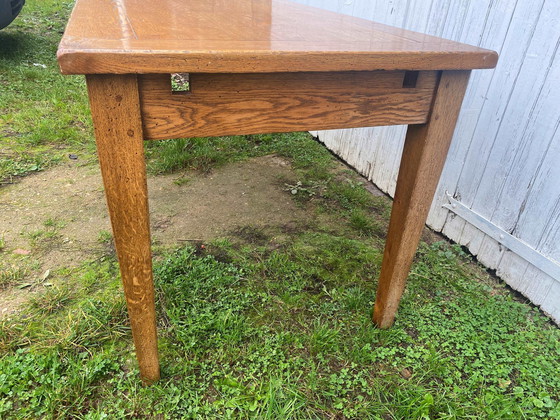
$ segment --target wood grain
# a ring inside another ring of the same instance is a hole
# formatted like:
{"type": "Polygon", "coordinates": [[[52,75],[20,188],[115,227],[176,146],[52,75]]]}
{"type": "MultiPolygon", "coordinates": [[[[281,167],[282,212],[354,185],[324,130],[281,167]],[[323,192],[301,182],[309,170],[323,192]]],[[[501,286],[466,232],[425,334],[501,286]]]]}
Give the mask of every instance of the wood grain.
{"type": "Polygon", "coordinates": [[[423,123],[427,120],[437,76],[435,71],[420,72],[415,88],[403,88],[404,72],[377,72],[298,73],[225,74],[190,74],[190,92],[186,94],[171,94],[169,75],[139,75],[144,132],[146,139],[161,139],[181,137],[234,135],[367,126],[423,123]]]}
{"type": "Polygon", "coordinates": [[[149,216],[147,194],[147,186],[137,80],[135,75],[92,75],[87,77],[87,82],[98,153],[119,264],[141,376],[144,381],[151,382],[159,379],[159,365],[158,361],[152,265],[150,243],[149,216]]]}
{"type": "Polygon", "coordinates": [[[495,52],[476,47],[339,14],[283,0],[239,0],[225,2],[221,0],[160,0],[156,1],[136,0],[77,0],[58,52],[58,58],[62,72],[68,74],[115,73],[171,73],[175,72],[208,73],[245,73],[311,71],[392,70],[426,70],[492,68],[496,65],[497,56],[495,52]]]}
{"type": "Polygon", "coordinates": [[[441,75],[429,121],[425,124],[409,126],[405,142],[398,178],[380,276],[373,316],[374,322],[381,328],[387,328],[393,324],[396,312],[427,216],[436,187],[444,164],[471,71],[444,71],[441,75]]]}

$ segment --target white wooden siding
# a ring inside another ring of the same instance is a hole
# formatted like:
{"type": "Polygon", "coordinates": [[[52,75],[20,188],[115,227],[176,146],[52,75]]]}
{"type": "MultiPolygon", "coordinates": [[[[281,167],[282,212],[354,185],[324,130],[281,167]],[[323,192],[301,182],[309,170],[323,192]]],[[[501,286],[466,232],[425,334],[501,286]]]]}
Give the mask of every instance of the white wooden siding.
{"type": "MultiPolygon", "coordinates": [[[[560,322],[560,278],[553,278],[545,273],[442,206],[447,203],[446,192],[472,210],[556,263],[560,264],[560,144],[560,0],[296,0],[301,3],[488,48],[499,52],[500,59],[496,70],[475,70],[472,75],[447,161],[428,219],[429,226],[468,248],[483,264],[492,269],[513,288],[521,292],[550,315],[556,322],[560,322]]],[[[323,131],[316,133],[326,145],[390,195],[394,193],[406,127],[380,127],[360,129],[323,131]]]]}

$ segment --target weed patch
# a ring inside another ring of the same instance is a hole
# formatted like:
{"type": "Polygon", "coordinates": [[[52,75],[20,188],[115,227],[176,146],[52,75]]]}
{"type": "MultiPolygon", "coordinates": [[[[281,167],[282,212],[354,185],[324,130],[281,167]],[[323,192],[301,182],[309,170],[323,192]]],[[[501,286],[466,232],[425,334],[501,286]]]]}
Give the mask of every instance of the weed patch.
{"type": "Polygon", "coordinates": [[[190,246],[162,255],[155,266],[163,379],[149,389],[139,385],[126,318],[126,310],[118,282],[114,280],[117,264],[111,259],[88,266],[65,276],[75,276],[83,287],[73,291],[69,299],[50,296],[44,300],[58,303],[53,311],[50,306],[29,309],[36,316],[3,322],[0,331],[0,363],[4,380],[0,390],[1,412],[18,418],[60,415],[119,416],[134,412],[136,416],[199,417],[221,418],[228,417],[300,418],[330,416],[353,418],[437,418],[453,413],[453,417],[558,417],[560,384],[556,379],[560,334],[541,315],[505,294],[489,294],[485,282],[474,282],[465,275],[473,268],[458,248],[440,242],[421,248],[395,327],[378,331],[369,320],[375,284],[371,280],[379,266],[381,253],[362,240],[337,237],[327,233],[307,232],[298,234],[284,249],[271,251],[257,245],[235,245],[225,240],[215,241],[202,254],[190,246]],[[436,294],[426,294],[428,275],[436,294]],[[218,262],[213,253],[225,259],[218,262]]]}

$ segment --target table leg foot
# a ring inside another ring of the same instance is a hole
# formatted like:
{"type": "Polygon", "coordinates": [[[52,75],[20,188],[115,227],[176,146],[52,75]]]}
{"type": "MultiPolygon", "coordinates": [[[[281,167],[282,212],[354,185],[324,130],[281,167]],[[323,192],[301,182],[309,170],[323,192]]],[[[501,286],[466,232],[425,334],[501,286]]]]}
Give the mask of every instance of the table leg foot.
{"type": "Polygon", "coordinates": [[[471,71],[443,71],[436,90],[431,113],[428,123],[409,126],[403,151],[389,227],[373,314],[373,320],[379,328],[388,328],[393,324],[398,306],[405,287],[406,281],[439,179],[446,157],[471,71]]]}
{"type": "Polygon", "coordinates": [[[153,283],[146,172],[143,145],[143,137],[136,75],[87,75],[87,81],[100,165],[104,183],[107,202],[112,225],[123,285],[141,377],[146,384],[158,380],[160,375],[157,346],[154,289],[153,283]]]}

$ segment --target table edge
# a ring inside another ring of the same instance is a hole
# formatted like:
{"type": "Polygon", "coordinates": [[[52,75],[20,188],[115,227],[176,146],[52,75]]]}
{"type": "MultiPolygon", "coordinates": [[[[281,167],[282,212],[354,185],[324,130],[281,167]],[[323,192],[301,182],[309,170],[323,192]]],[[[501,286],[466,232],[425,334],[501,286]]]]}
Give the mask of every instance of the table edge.
{"type": "Polygon", "coordinates": [[[395,70],[459,70],[490,69],[496,67],[498,55],[495,51],[480,49],[473,51],[456,52],[436,51],[363,52],[349,51],[316,51],[312,52],[290,51],[226,51],[179,52],[175,51],[146,51],[100,50],[75,48],[61,44],[57,52],[60,69],[63,74],[132,74],[189,72],[194,73],[263,73],[308,71],[317,72],[395,70]]]}

